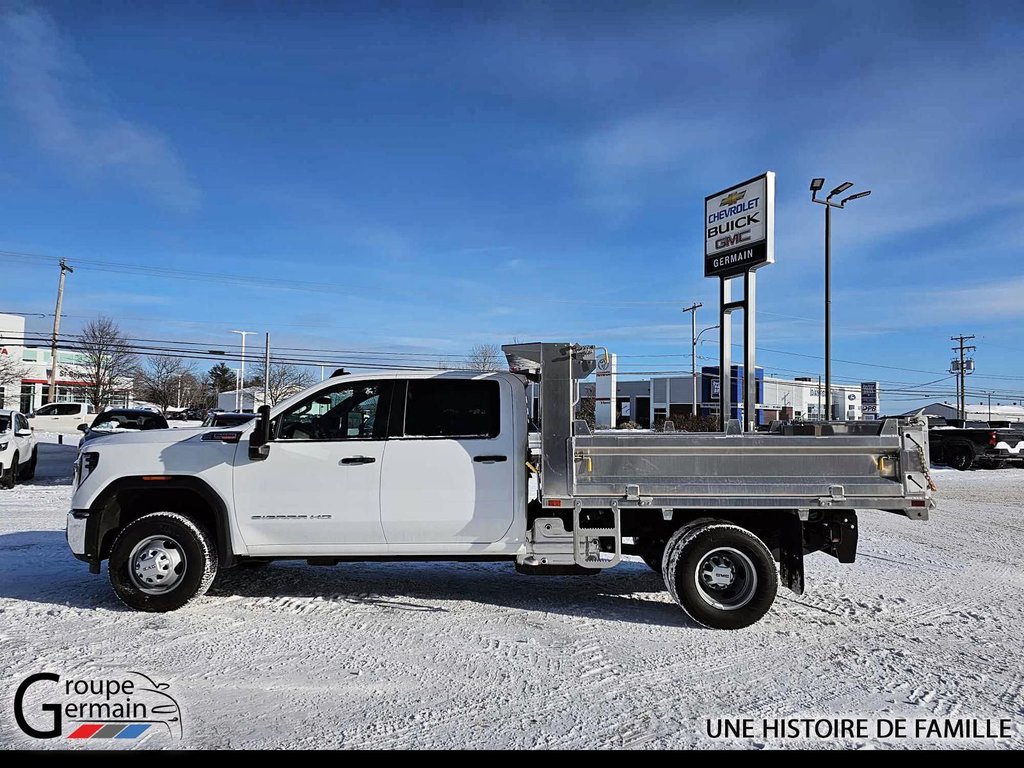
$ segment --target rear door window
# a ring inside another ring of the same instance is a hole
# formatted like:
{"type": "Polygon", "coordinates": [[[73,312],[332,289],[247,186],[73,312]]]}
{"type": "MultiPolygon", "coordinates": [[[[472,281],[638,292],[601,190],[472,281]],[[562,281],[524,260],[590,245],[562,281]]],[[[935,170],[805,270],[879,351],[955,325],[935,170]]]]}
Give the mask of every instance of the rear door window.
{"type": "Polygon", "coordinates": [[[499,382],[494,380],[423,379],[408,381],[406,401],[404,435],[408,437],[487,438],[497,437],[500,432],[500,397],[499,382]]]}

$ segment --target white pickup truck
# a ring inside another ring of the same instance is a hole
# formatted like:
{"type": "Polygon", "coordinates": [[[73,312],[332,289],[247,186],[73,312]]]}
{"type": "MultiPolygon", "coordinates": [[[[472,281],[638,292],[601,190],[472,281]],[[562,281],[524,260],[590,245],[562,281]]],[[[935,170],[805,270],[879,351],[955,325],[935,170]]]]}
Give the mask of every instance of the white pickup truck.
{"type": "Polygon", "coordinates": [[[94,407],[86,403],[58,402],[43,405],[29,415],[34,427],[39,430],[67,434],[75,434],[80,431],[82,425],[88,425],[93,421],[96,411],[94,407]]]}
{"type": "Polygon", "coordinates": [[[710,627],[739,628],[757,621],[773,604],[779,580],[799,593],[803,587],[803,554],[820,550],[852,563],[857,541],[857,506],[925,519],[930,508],[926,427],[916,420],[830,427],[828,436],[710,434],[593,435],[573,417],[579,379],[596,369],[594,348],[545,343],[506,346],[511,372],[399,372],[333,377],[271,409],[264,406],[255,422],[224,429],[198,428],[142,432],[97,438],[79,456],[66,534],[73,553],[97,574],[104,558],[115,593],[131,608],[148,611],[176,610],[205,592],[219,568],[293,558],[325,566],[349,560],[506,560],[524,574],[591,575],[619,563],[623,554],[636,554],[661,573],[672,596],[693,619],[710,627]],[[541,434],[528,436],[527,378],[540,382],[541,434]]]}

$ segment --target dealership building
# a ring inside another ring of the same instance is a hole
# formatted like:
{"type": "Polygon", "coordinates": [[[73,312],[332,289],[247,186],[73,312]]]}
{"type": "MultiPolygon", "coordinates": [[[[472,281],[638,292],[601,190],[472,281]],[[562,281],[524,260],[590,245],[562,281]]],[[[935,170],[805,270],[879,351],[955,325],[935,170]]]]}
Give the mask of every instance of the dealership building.
{"type": "MultiPolygon", "coordinates": [[[[580,397],[597,397],[598,427],[608,427],[632,422],[643,428],[655,427],[667,419],[679,423],[694,412],[694,378],[688,375],[678,376],[659,376],[638,380],[620,381],[612,375],[615,393],[612,398],[608,387],[599,393],[599,385],[592,382],[581,382],[580,397]],[[614,424],[608,416],[615,413],[614,424]]],[[[824,389],[815,378],[799,377],[790,379],[767,376],[762,368],[756,368],[757,424],[766,425],[776,420],[825,420],[824,389]]],[[[879,412],[878,386],[875,381],[862,384],[832,384],[832,418],[836,420],[874,420],[879,412]],[[868,403],[863,402],[862,395],[868,393],[868,403]]],[[[698,371],[697,415],[719,417],[720,376],[718,366],[705,366],[698,371]]],[[[742,399],[743,366],[733,366],[731,375],[732,411],[731,418],[742,420],[743,412],[742,399]]]]}
{"type": "MultiPolygon", "coordinates": [[[[47,401],[48,385],[52,362],[52,353],[49,347],[25,345],[25,317],[18,315],[0,314],[0,358],[4,358],[6,370],[12,368],[19,372],[17,380],[0,383],[0,407],[31,413],[47,401]]],[[[57,349],[56,402],[88,402],[88,385],[75,375],[76,368],[85,362],[80,352],[57,349]]],[[[111,405],[122,406],[127,404],[131,394],[130,387],[117,395],[111,405]]]]}

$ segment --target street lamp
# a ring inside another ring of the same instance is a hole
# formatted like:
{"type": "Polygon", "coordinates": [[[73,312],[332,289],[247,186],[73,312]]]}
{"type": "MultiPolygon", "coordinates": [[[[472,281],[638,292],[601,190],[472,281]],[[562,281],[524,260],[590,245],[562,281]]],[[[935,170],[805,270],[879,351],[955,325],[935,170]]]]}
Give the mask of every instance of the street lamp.
{"type": "MultiPolygon", "coordinates": [[[[239,375],[240,385],[236,390],[236,412],[240,412],[242,408],[238,406],[239,400],[241,396],[240,388],[244,387],[245,380],[244,376],[245,366],[245,341],[247,335],[255,335],[256,332],[252,332],[236,330],[229,331],[241,335],[241,350],[240,371],[239,375]]],[[[244,407],[244,398],[242,398],[242,404],[244,407]]]]}
{"type": "Polygon", "coordinates": [[[818,199],[817,194],[824,186],[825,178],[813,178],[810,184],[810,190],[812,194],[812,202],[825,205],[825,374],[825,411],[827,420],[831,420],[831,244],[831,209],[836,208],[844,208],[846,203],[871,195],[870,189],[844,198],[834,203],[831,198],[841,194],[853,186],[852,182],[847,181],[834,188],[824,200],[818,199]]]}
{"type": "Polygon", "coordinates": [[[691,415],[695,417],[697,414],[697,383],[696,360],[696,310],[704,305],[701,303],[695,303],[688,307],[682,308],[682,311],[691,313],[691,365],[692,387],[692,404],[691,415]]]}
{"type": "MultiPolygon", "coordinates": [[[[720,325],[715,325],[702,329],[697,335],[693,342],[694,356],[694,370],[695,370],[696,347],[700,343],[702,334],[708,331],[718,329],[720,325]]],[[[697,375],[694,371],[695,389],[694,391],[695,413],[696,416],[696,383],[697,375]]]]}

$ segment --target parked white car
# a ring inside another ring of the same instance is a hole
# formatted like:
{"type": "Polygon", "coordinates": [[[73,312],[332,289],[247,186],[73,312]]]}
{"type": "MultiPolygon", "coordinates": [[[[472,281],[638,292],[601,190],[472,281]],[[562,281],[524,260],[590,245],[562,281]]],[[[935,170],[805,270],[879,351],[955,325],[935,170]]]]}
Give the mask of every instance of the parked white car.
{"type": "Polygon", "coordinates": [[[18,480],[29,480],[34,478],[37,460],[37,450],[35,438],[27,418],[19,412],[10,410],[0,410],[0,488],[12,489],[18,480]]]}
{"type": "Polygon", "coordinates": [[[80,425],[87,425],[91,423],[97,411],[90,405],[83,403],[57,402],[44,405],[37,409],[30,417],[33,427],[38,430],[70,434],[74,434],[80,431],[80,425]]]}

